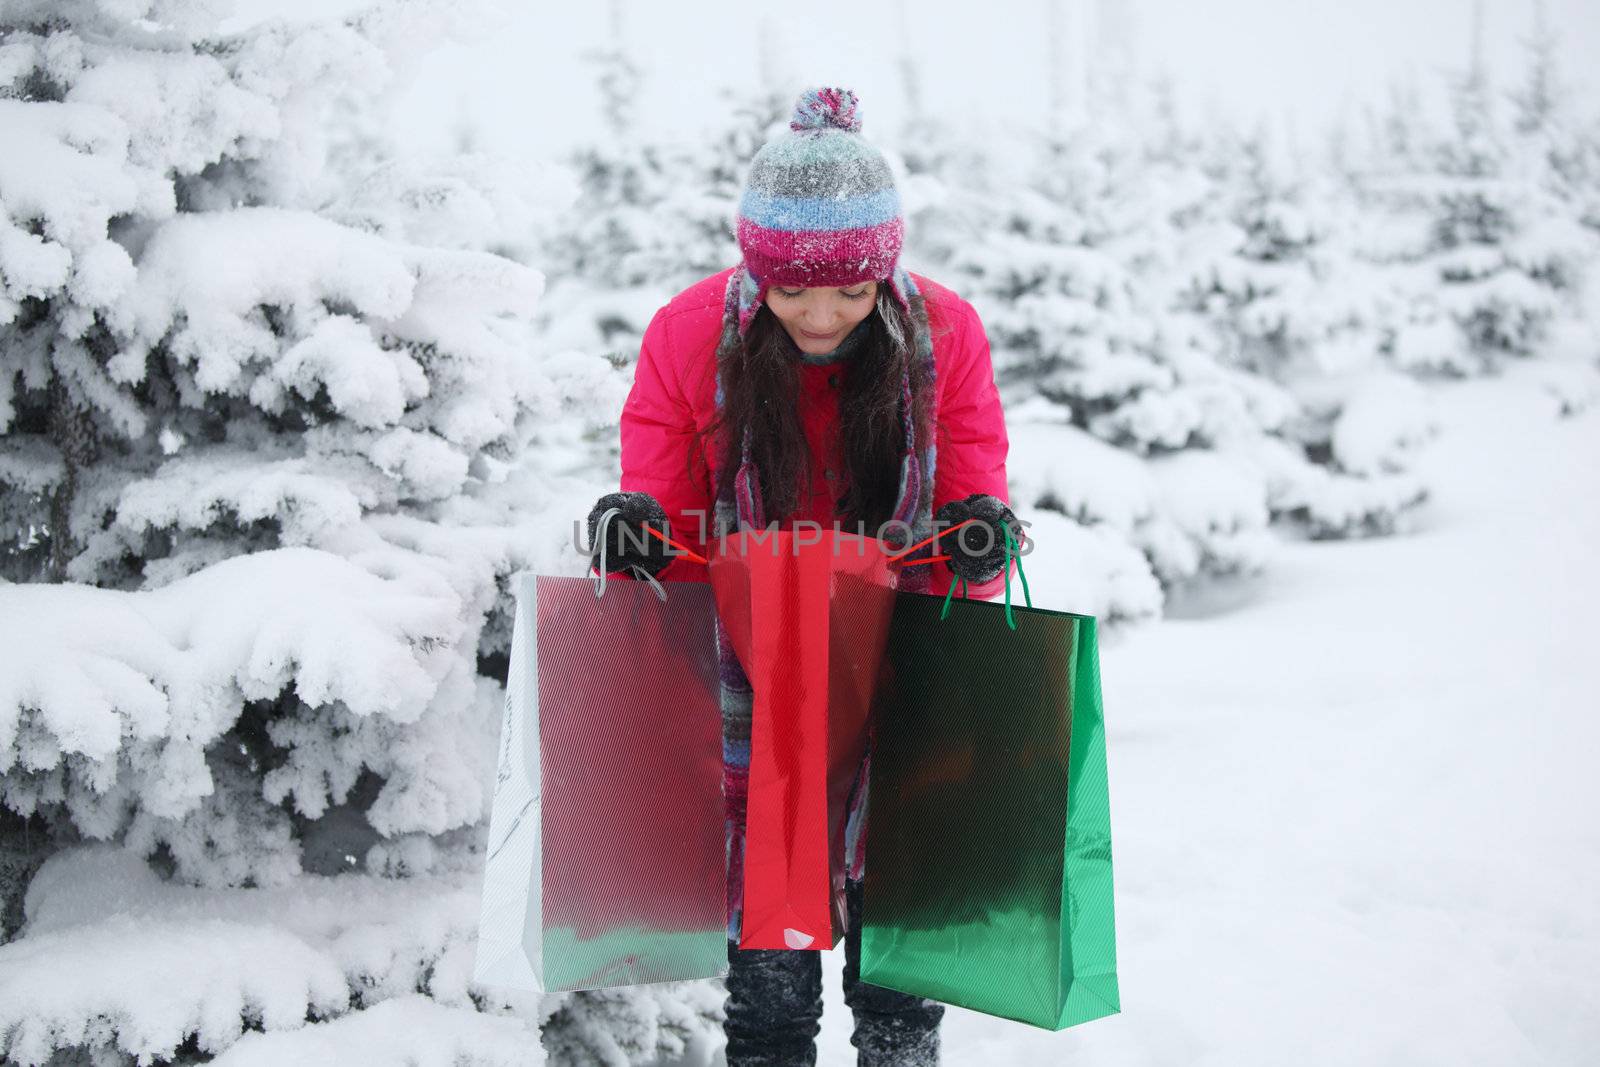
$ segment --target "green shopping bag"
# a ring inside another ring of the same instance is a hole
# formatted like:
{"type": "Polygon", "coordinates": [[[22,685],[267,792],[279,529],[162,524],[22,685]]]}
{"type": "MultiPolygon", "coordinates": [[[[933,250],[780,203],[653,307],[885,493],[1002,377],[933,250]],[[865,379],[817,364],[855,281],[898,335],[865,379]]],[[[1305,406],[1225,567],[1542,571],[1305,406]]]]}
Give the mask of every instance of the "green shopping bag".
{"type": "Polygon", "coordinates": [[[1054,1030],[1120,1012],[1115,953],[1110,823],[1095,617],[1010,604],[1008,585],[1006,605],[901,591],[897,597],[878,694],[866,833],[860,978],[870,983],[1054,1030]]]}

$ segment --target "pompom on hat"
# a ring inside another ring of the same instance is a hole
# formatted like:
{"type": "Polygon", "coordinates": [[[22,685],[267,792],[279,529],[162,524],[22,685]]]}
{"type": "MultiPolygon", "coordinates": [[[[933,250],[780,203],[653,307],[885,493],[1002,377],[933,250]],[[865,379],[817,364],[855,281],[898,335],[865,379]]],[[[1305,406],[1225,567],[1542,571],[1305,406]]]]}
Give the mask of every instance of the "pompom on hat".
{"type": "Polygon", "coordinates": [[[900,199],[891,170],[882,153],[861,135],[861,106],[854,92],[846,88],[820,87],[806,90],[798,97],[788,130],[768,141],[754,156],[738,208],[736,223],[737,240],[743,259],[738,272],[738,334],[745,335],[770,285],[800,288],[846,286],[872,280],[888,283],[896,299],[909,310],[914,286],[899,262],[905,228],[900,199]]]}

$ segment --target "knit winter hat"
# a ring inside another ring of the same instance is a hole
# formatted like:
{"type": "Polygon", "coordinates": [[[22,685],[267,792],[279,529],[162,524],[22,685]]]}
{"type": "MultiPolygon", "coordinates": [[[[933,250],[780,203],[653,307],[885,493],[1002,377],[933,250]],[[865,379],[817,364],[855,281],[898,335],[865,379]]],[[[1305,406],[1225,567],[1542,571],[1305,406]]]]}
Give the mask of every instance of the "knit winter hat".
{"type": "Polygon", "coordinates": [[[861,109],[856,95],[850,89],[819,87],[801,93],[787,131],[767,142],[754,156],[737,213],[737,239],[743,258],[739,296],[739,334],[744,336],[770,285],[801,288],[845,286],[871,280],[887,282],[899,302],[910,310],[908,286],[899,263],[904,227],[899,194],[884,155],[861,136],[861,109]]]}

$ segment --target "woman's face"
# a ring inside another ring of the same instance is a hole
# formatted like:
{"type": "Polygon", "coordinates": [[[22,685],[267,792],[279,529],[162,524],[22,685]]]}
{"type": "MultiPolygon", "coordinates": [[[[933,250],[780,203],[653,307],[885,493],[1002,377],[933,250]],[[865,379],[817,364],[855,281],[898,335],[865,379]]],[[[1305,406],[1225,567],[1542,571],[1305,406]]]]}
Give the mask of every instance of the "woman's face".
{"type": "Polygon", "coordinates": [[[878,281],[869,281],[842,287],[791,288],[772,285],[767,291],[766,302],[801,351],[810,354],[824,354],[836,348],[846,335],[875,308],[878,281]]]}

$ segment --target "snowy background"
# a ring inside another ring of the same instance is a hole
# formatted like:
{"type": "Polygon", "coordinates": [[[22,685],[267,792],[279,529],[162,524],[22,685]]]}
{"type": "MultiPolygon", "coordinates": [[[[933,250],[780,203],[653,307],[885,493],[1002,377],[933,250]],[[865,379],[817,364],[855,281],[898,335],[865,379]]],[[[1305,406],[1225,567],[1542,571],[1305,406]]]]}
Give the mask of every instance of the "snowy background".
{"type": "MultiPolygon", "coordinates": [[[[1286,3],[1048,0],[983,6],[875,4],[837,19],[690,3],[544,6],[439,0],[368,4],[205,0],[0,0],[0,950],[0,1058],[19,1064],[518,1064],[705,1067],[718,1057],[722,987],[709,981],[540,998],[470,982],[513,572],[582,573],[571,526],[617,480],[616,423],[646,321],[673,292],[737,260],[730,222],[749,158],[808,84],[847,84],[862,96],[866,135],[890,154],[908,214],[907,264],[972,300],[989,332],[1012,437],[1011,500],[1038,543],[1028,569],[1036,602],[1102,618],[1123,1014],[1056,1034],[952,1008],[943,1029],[947,1064],[1591,1064],[1600,1052],[1600,672],[1588,617],[1600,589],[1600,87],[1587,63],[1600,47],[1600,13],[1589,0],[1286,3]]],[[[824,1067],[852,1064],[840,949],[825,954],[824,1067]]]]}

